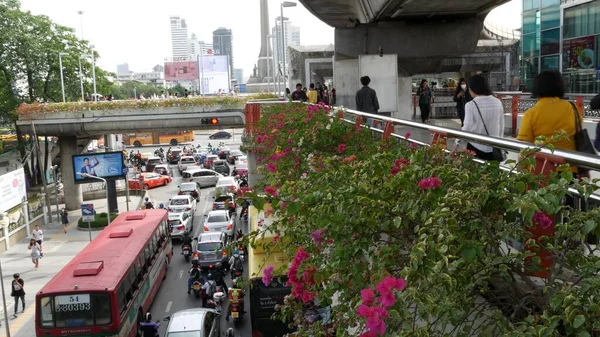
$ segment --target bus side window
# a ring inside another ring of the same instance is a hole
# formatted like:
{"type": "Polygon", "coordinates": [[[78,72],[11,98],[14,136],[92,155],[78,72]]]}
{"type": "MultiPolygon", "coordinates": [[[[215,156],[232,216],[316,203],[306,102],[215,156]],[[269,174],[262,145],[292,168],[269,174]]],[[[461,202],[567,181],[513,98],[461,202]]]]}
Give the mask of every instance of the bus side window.
{"type": "Polygon", "coordinates": [[[138,282],[140,283],[142,282],[145,271],[145,265],[143,262],[143,257],[142,259],[143,254],[139,255],[136,262],[137,278],[138,282]]]}
{"type": "Polygon", "coordinates": [[[130,269],[129,276],[128,274],[129,281],[132,285],[132,293],[134,293],[138,290],[139,286],[137,281],[136,278],[136,272],[135,267],[133,267],[130,269]]]}
{"type": "Polygon", "coordinates": [[[146,274],[148,272],[149,268],[148,258],[149,250],[147,246],[142,254],[142,255],[144,270],[144,274],[146,274]]]}
{"type": "Polygon", "coordinates": [[[117,295],[118,297],[118,305],[121,316],[126,310],[127,308],[127,301],[125,295],[124,284],[122,284],[119,288],[117,295]]]}
{"type": "Polygon", "coordinates": [[[154,235],[152,235],[152,256],[154,257],[158,251],[159,250],[157,237],[154,235]]]}

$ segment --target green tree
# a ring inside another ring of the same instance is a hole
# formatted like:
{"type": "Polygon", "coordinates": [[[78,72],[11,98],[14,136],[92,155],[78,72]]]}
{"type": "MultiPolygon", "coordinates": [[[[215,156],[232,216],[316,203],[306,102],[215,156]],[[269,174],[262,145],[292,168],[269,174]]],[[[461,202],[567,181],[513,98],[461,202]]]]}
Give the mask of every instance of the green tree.
{"type": "Polygon", "coordinates": [[[185,88],[179,84],[178,84],[170,89],[169,90],[170,92],[174,93],[177,92],[179,97],[184,97],[185,93],[185,88]]]}

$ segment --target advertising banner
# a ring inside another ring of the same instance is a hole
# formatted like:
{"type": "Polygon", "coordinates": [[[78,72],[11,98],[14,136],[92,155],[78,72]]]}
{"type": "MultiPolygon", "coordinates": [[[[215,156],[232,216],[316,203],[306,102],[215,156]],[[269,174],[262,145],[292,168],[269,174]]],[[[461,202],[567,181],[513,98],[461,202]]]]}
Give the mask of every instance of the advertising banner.
{"type": "Polygon", "coordinates": [[[205,75],[215,73],[229,73],[229,64],[227,55],[209,55],[201,57],[202,63],[202,71],[205,75]]]}
{"type": "Polygon", "coordinates": [[[127,173],[127,168],[124,164],[123,157],[123,152],[92,153],[73,155],[72,158],[75,183],[87,183],[99,180],[87,177],[86,175],[94,176],[109,179],[120,179],[125,177],[127,173]]]}
{"type": "Polygon", "coordinates": [[[198,80],[199,76],[198,62],[194,61],[183,61],[181,62],[165,62],[164,69],[165,76],[165,80],[169,81],[178,80],[198,80]]]}
{"type": "Polygon", "coordinates": [[[573,69],[571,70],[580,69],[593,69],[596,63],[595,38],[594,36],[586,37],[563,41],[563,69],[566,70],[573,69]]]}
{"type": "Polygon", "coordinates": [[[27,197],[26,188],[24,169],[20,168],[0,176],[0,211],[5,212],[11,208],[18,205],[27,197]]]}

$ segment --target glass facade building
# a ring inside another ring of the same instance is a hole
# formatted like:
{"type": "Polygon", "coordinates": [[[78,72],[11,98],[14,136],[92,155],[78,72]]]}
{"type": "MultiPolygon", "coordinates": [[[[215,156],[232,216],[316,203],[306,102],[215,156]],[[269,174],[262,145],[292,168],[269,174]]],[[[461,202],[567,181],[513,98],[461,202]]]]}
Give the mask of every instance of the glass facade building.
{"type": "Polygon", "coordinates": [[[560,70],[564,75],[568,84],[568,93],[595,93],[600,92],[600,64],[598,60],[600,55],[598,46],[600,42],[600,0],[523,0],[521,55],[521,83],[530,91],[533,77],[542,70],[560,70]]]}

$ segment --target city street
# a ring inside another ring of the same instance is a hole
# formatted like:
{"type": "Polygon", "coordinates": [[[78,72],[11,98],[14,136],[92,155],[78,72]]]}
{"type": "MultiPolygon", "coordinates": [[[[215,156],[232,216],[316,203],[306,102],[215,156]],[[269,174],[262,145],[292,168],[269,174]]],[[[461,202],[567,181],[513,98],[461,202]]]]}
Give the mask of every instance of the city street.
{"type": "MultiPolygon", "coordinates": [[[[192,265],[180,255],[181,249],[181,243],[177,240],[173,240],[174,257],[168,269],[166,278],[154,300],[151,311],[154,320],[161,319],[160,336],[165,336],[168,322],[162,321],[163,318],[184,309],[201,307],[201,300],[197,299],[192,295],[187,294],[188,271],[192,265]]],[[[167,204],[170,198],[178,193],[178,186],[181,181],[181,175],[173,163],[174,181],[167,186],[149,190],[148,195],[156,208],[161,203],[167,204]]],[[[212,200],[215,192],[215,188],[203,188],[201,195],[200,202],[194,217],[194,238],[202,233],[204,214],[209,211],[212,206],[212,200]]],[[[232,149],[238,149],[240,144],[229,140],[208,140],[208,133],[204,135],[196,135],[193,146],[201,145],[205,146],[210,142],[214,147],[221,142],[232,149]]],[[[245,303],[247,313],[239,327],[234,328],[237,336],[251,336],[249,301],[245,303]]],[[[230,327],[234,327],[232,321],[227,322],[222,314],[221,319],[221,332],[223,333],[230,327]]],[[[141,147],[140,152],[152,152],[159,147],[141,147]]],[[[227,274],[225,280],[228,286],[231,286],[231,277],[227,274]]],[[[227,308],[228,300],[224,300],[223,307],[224,312],[227,308]]],[[[242,225],[243,232],[247,233],[247,227],[242,225]]],[[[247,273],[247,266],[244,271],[247,273]]],[[[166,152],[167,147],[163,147],[166,152]]]]}

